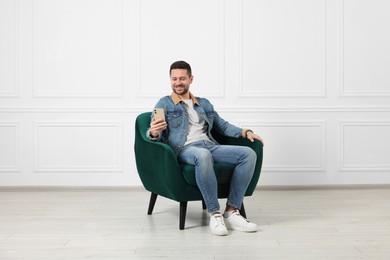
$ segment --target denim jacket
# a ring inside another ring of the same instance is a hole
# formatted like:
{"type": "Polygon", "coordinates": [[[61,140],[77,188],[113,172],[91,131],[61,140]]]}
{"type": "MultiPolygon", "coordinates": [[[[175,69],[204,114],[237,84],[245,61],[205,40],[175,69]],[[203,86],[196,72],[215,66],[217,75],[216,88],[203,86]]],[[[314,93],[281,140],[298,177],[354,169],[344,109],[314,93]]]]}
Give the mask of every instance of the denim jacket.
{"type": "MultiPolygon", "coordinates": [[[[147,137],[152,140],[161,141],[171,146],[175,153],[177,155],[183,147],[186,140],[189,129],[189,120],[187,111],[183,103],[174,92],[170,96],[166,96],[160,99],[155,106],[155,108],[164,108],[165,118],[167,124],[167,128],[161,132],[159,138],[151,138],[149,134],[149,128],[147,132],[147,137]]],[[[211,129],[225,136],[234,137],[241,137],[243,134],[243,129],[233,125],[221,118],[214,109],[212,104],[206,98],[194,97],[191,93],[190,95],[194,103],[194,110],[207,122],[207,133],[209,137],[213,142],[218,143],[211,135],[211,129]]],[[[151,117],[153,117],[152,113],[151,117]]]]}

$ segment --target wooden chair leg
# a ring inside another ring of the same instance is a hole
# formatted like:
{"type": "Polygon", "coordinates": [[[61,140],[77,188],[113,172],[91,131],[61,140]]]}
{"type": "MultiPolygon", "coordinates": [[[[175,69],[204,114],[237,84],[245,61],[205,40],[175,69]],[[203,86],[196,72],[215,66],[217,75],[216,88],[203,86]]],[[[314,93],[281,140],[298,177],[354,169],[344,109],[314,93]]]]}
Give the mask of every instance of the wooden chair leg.
{"type": "Polygon", "coordinates": [[[152,192],[150,198],[150,200],[147,214],[150,215],[152,214],[156,201],[158,195],[152,192]]]}
{"type": "Polygon", "coordinates": [[[185,224],[186,215],[187,205],[188,202],[186,201],[184,202],[180,202],[180,213],[179,224],[179,228],[180,230],[184,230],[185,224]]]}
{"type": "Polygon", "coordinates": [[[244,218],[247,218],[246,215],[244,204],[245,203],[242,203],[241,208],[239,211],[241,216],[242,215],[244,218]]]}

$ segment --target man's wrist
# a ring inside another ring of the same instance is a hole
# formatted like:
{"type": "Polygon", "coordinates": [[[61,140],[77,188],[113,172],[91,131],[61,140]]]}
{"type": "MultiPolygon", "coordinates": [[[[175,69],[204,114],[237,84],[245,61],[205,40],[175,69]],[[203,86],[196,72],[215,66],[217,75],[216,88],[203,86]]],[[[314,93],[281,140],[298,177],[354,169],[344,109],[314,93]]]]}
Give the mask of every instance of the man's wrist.
{"type": "Polygon", "coordinates": [[[160,134],[159,132],[157,136],[155,136],[153,135],[151,130],[149,128],[146,133],[146,137],[151,140],[155,141],[159,139],[160,134]]]}
{"type": "Polygon", "coordinates": [[[157,138],[158,136],[159,135],[156,136],[155,137],[151,131],[149,131],[149,137],[153,138],[157,138]]]}

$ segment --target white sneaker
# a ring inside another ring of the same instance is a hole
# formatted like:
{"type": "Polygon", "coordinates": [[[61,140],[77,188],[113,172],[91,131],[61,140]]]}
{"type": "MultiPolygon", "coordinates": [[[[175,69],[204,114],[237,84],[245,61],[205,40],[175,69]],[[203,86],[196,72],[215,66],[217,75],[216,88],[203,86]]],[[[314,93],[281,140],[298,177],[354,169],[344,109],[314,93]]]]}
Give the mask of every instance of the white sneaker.
{"type": "Polygon", "coordinates": [[[212,234],[215,235],[224,236],[228,234],[228,232],[224,222],[224,219],[221,213],[217,213],[210,216],[210,218],[209,227],[212,234]]]}
{"type": "Polygon", "coordinates": [[[240,214],[238,210],[236,210],[232,212],[232,213],[229,217],[225,218],[227,217],[224,218],[226,225],[227,228],[233,230],[241,231],[246,232],[254,232],[258,231],[258,226],[254,223],[249,222],[249,221],[242,216],[240,214]]]}

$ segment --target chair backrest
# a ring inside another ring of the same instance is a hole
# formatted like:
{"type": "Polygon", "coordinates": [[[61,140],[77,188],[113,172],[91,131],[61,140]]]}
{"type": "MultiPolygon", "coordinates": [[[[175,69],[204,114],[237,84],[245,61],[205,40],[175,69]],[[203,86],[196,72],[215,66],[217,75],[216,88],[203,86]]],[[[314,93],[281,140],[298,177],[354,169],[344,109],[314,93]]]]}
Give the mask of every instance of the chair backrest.
{"type": "Polygon", "coordinates": [[[137,116],[136,121],[136,128],[135,126],[136,134],[136,138],[144,138],[143,136],[146,132],[150,124],[151,114],[150,112],[145,112],[137,116]]]}

